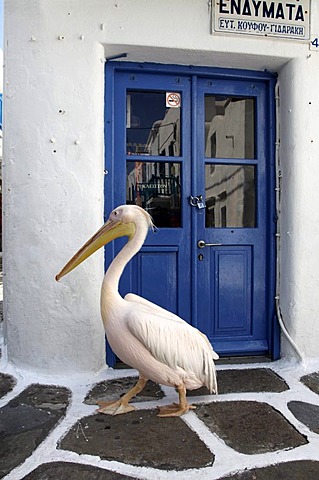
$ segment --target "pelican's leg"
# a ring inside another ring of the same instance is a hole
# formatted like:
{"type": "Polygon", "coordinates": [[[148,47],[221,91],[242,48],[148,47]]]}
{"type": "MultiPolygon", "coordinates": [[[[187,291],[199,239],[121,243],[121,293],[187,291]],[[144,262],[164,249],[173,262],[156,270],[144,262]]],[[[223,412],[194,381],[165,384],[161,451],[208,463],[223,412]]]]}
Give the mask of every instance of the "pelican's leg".
{"type": "Polygon", "coordinates": [[[127,413],[136,410],[135,406],[129,405],[130,400],[142,390],[148,381],[141,376],[135,386],[130,389],[126,394],[122,396],[120,400],[113,402],[97,402],[100,407],[96,412],[111,415],[115,415],[127,413]]]}
{"type": "Polygon", "coordinates": [[[196,407],[192,405],[188,404],[186,397],[186,388],[184,384],[181,385],[177,387],[179,395],[179,404],[174,403],[170,405],[162,407],[158,407],[160,411],[158,415],[160,417],[171,417],[180,416],[187,412],[191,409],[195,409],[196,407]]]}

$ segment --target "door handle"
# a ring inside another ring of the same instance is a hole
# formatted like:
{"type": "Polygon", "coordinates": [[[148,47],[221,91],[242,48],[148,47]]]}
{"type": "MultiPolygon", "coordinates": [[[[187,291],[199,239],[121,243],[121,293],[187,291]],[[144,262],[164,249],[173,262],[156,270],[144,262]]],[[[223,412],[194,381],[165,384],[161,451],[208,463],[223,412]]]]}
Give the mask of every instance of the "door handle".
{"type": "Polygon", "coordinates": [[[197,243],[198,248],[210,247],[215,246],[222,246],[222,244],[220,243],[207,243],[203,240],[199,240],[197,243]]]}

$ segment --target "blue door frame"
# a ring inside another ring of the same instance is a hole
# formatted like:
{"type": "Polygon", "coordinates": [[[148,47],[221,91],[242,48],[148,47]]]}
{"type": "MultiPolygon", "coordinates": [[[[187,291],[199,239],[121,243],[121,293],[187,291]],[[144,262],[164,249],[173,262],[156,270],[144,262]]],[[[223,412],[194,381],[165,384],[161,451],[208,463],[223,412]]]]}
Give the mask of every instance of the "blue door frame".
{"type": "MultiPolygon", "coordinates": [[[[150,233],[143,248],[126,269],[120,286],[122,294],[132,291],[149,299],[176,313],[205,333],[221,355],[268,355],[274,359],[280,358],[279,330],[274,308],[275,286],[275,176],[274,157],[275,135],[274,91],[276,78],[267,72],[256,72],[240,70],[137,64],[126,62],[109,62],[106,66],[105,113],[105,212],[126,201],[126,161],[141,161],[141,156],[126,156],[126,91],[135,89],[146,91],[159,90],[180,92],[183,103],[181,122],[182,151],[179,157],[148,157],[146,161],[153,160],[157,162],[174,161],[179,163],[181,171],[181,228],[161,228],[156,235],[150,233]],[[255,169],[257,198],[255,228],[242,229],[232,228],[205,228],[205,209],[200,210],[189,205],[189,195],[205,194],[204,166],[219,164],[248,166],[255,169]],[[203,135],[198,134],[204,115],[203,99],[206,94],[226,95],[254,98],[256,106],[256,155],[251,160],[225,159],[207,159],[204,154],[203,135]],[[212,248],[198,249],[198,239],[203,239],[207,243],[222,244],[212,248]],[[229,302],[233,302],[233,311],[229,313],[229,302]],[[240,288],[233,287],[238,281],[242,282],[240,288]]],[[[105,252],[106,268],[113,257],[123,245],[123,241],[119,240],[107,246],[105,252]]],[[[115,356],[107,347],[107,363],[112,366],[115,362],[115,356]]]]}

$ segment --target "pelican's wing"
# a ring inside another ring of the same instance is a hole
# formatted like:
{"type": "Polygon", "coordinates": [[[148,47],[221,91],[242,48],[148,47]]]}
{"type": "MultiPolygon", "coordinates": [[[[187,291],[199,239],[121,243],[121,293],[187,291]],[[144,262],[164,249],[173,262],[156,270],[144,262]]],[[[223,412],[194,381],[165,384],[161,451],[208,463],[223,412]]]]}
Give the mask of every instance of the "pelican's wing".
{"type": "Polygon", "coordinates": [[[206,336],[193,327],[174,315],[178,320],[167,318],[164,314],[170,313],[163,309],[157,310],[153,310],[148,306],[141,305],[139,307],[129,312],[126,319],[127,325],[131,333],[144,345],[154,358],[174,369],[181,368],[187,373],[195,375],[212,392],[217,391],[215,367],[213,359],[219,357],[213,350],[206,336]]]}
{"type": "MultiPolygon", "coordinates": [[[[135,294],[129,293],[124,297],[127,301],[135,303],[142,305],[151,309],[151,313],[155,313],[173,321],[176,321],[180,323],[185,324],[186,322],[182,319],[173,313],[147,300],[146,299],[135,294]]],[[[213,357],[215,359],[219,359],[218,355],[213,349],[208,339],[205,334],[196,329],[196,330],[203,338],[209,347],[212,351],[213,357]]]]}
{"type": "Polygon", "coordinates": [[[179,322],[180,323],[185,323],[185,321],[176,315],[161,307],[135,294],[130,293],[125,295],[124,299],[127,301],[139,304],[150,309],[151,314],[153,312],[163,316],[168,319],[179,322]]]}

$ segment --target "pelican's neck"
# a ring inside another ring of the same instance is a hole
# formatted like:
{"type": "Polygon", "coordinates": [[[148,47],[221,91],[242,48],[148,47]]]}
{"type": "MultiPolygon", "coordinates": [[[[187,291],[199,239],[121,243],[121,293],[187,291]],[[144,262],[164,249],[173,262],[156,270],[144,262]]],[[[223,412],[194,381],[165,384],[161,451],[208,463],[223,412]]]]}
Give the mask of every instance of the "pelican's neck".
{"type": "Polygon", "coordinates": [[[131,237],[122,249],[114,259],[110,265],[104,277],[102,288],[102,298],[119,297],[119,282],[124,269],[127,264],[140,249],[142,246],[146,237],[148,228],[147,226],[143,227],[137,228],[133,237],[131,237]]]}

